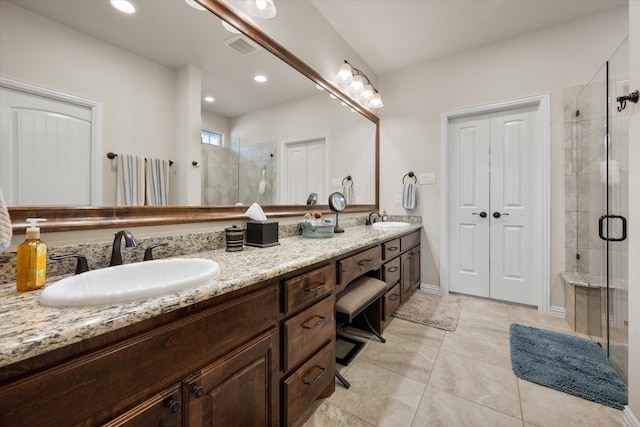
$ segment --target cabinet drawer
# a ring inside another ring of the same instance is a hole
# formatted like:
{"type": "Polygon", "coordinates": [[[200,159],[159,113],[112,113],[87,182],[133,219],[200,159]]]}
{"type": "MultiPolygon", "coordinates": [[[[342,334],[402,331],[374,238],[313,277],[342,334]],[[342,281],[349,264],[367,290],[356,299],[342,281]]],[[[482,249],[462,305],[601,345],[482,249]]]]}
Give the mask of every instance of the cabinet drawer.
{"type": "Polygon", "coordinates": [[[376,246],[344,259],[337,262],[340,275],[339,283],[342,288],[351,281],[369,271],[377,269],[381,265],[382,259],[381,246],[376,246]]]}
{"type": "Polygon", "coordinates": [[[383,243],[382,245],[383,257],[384,261],[392,258],[400,253],[400,239],[399,238],[383,243]]]}
{"type": "Polygon", "coordinates": [[[299,308],[332,292],[336,281],[335,263],[326,266],[301,275],[285,281],[284,284],[284,305],[285,315],[299,308]]]}
{"type": "Polygon", "coordinates": [[[402,251],[404,251],[419,244],[420,242],[420,231],[416,231],[406,236],[401,237],[401,242],[400,246],[402,251]]]}
{"type": "Polygon", "coordinates": [[[316,351],[334,336],[335,332],[335,298],[326,298],[297,315],[285,321],[283,326],[284,330],[284,365],[283,369],[286,372],[292,368],[298,363],[316,351]]]}
{"type": "Polygon", "coordinates": [[[292,425],[296,420],[334,379],[335,373],[335,349],[333,341],[325,346],[311,359],[291,375],[284,381],[283,392],[285,414],[283,418],[288,426],[292,425]]]}
{"type": "Polygon", "coordinates": [[[388,262],[383,265],[382,274],[382,279],[387,285],[388,290],[400,281],[401,272],[400,265],[400,257],[396,257],[396,258],[388,262]]]}
{"type": "Polygon", "coordinates": [[[387,291],[384,297],[384,320],[390,319],[392,314],[394,313],[399,306],[401,302],[400,288],[400,284],[398,283],[387,291]]]}

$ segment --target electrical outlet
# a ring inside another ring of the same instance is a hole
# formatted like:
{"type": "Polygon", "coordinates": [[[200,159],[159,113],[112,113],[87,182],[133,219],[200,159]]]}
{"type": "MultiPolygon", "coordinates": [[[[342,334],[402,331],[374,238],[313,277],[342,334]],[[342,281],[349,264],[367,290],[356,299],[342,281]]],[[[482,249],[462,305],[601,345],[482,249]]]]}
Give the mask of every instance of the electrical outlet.
{"type": "Polygon", "coordinates": [[[418,183],[421,185],[430,185],[435,184],[435,173],[421,173],[420,175],[419,173],[419,178],[418,183]]]}
{"type": "Polygon", "coordinates": [[[395,205],[399,205],[398,206],[402,204],[402,195],[398,194],[395,197],[395,205]]]}
{"type": "Polygon", "coordinates": [[[334,188],[338,188],[342,187],[341,179],[339,178],[333,178],[331,182],[332,182],[332,187],[334,188]]]}

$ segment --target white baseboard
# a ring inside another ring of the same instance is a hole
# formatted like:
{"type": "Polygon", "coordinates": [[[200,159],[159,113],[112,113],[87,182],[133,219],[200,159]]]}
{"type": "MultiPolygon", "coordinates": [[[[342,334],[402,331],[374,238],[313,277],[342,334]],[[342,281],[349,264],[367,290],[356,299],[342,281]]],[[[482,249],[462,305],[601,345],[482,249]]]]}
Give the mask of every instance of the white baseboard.
{"type": "Polygon", "coordinates": [[[440,287],[436,285],[432,285],[423,283],[420,284],[420,289],[428,292],[440,295],[442,295],[442,291],[440,287]]]}
{"type": "Polygon", "coordinates": [[[640,427],[640,422],[632,412],[629,406],[625,406],[623,412],[623,421],[624,427],[640,427]]]}
{"type": "Polygon", "coordinates": [[[565,308],[560,306],[551,306],[548,314],[552,316],[557,317],[565,318],[566,316],[565,312],[565,308]]]}

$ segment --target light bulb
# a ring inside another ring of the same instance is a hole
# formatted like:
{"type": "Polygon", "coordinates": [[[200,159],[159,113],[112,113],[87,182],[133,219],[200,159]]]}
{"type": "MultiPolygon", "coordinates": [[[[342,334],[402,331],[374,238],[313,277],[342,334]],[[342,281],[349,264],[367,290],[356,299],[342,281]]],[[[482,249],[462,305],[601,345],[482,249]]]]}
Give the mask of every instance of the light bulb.
{"type": "Polygon", "coordinates": [[[111,3],[113,7],[122,12],[127,14],[131,14],[135,13],[135,8],[133,4],[126,0],[111,0],[111,3]]]}
{"type": "Polygon", "coordinates": [[[353,74],[351,66],[347,63],[344,63],[340,68],[337,75],[337,78],[340,82],[345,83],[349,83],[353,78],[353,74]]]}
{"type": "Polygon", "coordinates": [[[364,87],[362,76],[359,75],[355,75],[349,86],[349,88],[353,91],[357,92],[361,91],[364,87]]]}
{"type": "Polygon", "coordinates": [[[373,89],[371,85],[369,84],[364,85],[364,86],[363,90],[360,95],[362,98],[366,100],[369,99],[373,96],[373,89]]]}
{"type": "Polygon", "coordinates": [[[380,108],[384,106],[381,97],[379,93],[375,93],[369,102],[369,107],[374,108],[380,108]]]}
{"type": "Polygon", "coordinates": [[[276,15],[277,11],[273,0],[245,0],[245,9],[247,13],[253,17],[257,18],[268,19],[272,18],[276,15]]]}

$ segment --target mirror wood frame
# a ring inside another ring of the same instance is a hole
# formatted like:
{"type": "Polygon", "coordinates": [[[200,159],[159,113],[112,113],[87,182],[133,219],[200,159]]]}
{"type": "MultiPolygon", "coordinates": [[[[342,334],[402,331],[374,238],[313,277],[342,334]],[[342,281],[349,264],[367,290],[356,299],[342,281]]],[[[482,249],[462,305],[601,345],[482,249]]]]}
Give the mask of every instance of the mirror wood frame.
{"type": "MultiPolygon", "coordinates": [[[[245,214],[247,206],[222,206],[218,207],[200,206],[168,206],[156,207],[143,206],[139,207],[8,207],[14,234],[24,234],[27,226],[26,218],[41,217],[48,220],[40,226],[46,232],[56,232],[142,226],[153,226],[205,222],[243,220],[247,218],[245,214]]],[[[370,212],[379,208],[379,155],[380,121],[378,116],[360,106],[351,96],[342,91],[252,23],[244,19],[227,4],[218,0],[196,0],[211,12],[238,29],[265,49],[323,88],[337,97],[375,124],[375,204],[353,205],[346,208],[344,213],[370,212]]],[[[308,205],[264,205],[263,209],[268,217],[277,218],[301,216],[309,210],[308,205]]],[[[313,209],[326,213],[332,212],[327,205],[315,205],[313,209]]]]}

